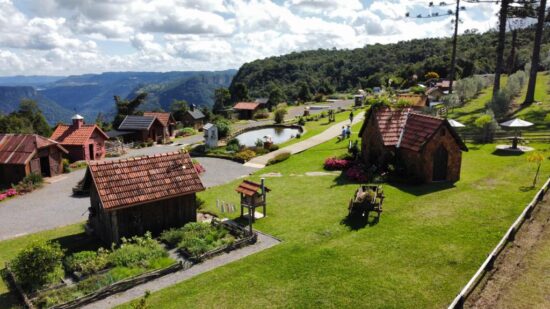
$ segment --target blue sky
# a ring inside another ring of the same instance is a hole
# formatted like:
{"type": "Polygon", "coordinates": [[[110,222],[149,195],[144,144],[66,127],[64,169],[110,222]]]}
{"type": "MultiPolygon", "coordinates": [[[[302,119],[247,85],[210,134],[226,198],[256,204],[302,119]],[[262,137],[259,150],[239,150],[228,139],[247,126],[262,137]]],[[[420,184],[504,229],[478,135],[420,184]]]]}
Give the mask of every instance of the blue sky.
{"type": "MultiPolygon", "coordinates": [[[[355,48],[374,43],[388,43],[417,38],[450,36],[452,32],[451,17],[428,19],[405,18],[405,13],[410,12],[412,16],[438,11],[444,13],[451,7],[429,9],[427,0],[391,0],[385,1],[361,0],[279,0],[275,1],[257,0],[0,0],[0,75],[24,74],[29,75],[43,74],[60,75],[114,71],[216,70],[236,68],[246,62],[296,51],[321,48],[355,48]]],[[[496,27],[498,6],[494,4],[465,4],[467,10],[462,13],[460,30],[475,29],[483,31],[496,27]]]]}

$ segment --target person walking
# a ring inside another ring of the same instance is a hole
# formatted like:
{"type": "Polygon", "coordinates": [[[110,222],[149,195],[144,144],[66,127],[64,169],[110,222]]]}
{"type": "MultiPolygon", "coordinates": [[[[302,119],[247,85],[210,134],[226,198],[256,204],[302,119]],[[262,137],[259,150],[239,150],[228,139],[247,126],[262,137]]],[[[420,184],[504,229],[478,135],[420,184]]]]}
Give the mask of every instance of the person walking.
{"type": "Polygon", "coordinates": [[[346,130],[345,126],[342,126],[341,139],[342,140],[344,140],[346,136],[346,130]]]}
{"type": "Polygon", "coordinates": [[[346,138],[349,139],[351,135],[351,128],[349,124],[346,129],[346,138]]]}
{"type": "Polygon", "coordinates": [[[351,111],[349,116],[350,122],[350,124],[354,122],[353,121],[354,116],[353,111],[351,111]]]}

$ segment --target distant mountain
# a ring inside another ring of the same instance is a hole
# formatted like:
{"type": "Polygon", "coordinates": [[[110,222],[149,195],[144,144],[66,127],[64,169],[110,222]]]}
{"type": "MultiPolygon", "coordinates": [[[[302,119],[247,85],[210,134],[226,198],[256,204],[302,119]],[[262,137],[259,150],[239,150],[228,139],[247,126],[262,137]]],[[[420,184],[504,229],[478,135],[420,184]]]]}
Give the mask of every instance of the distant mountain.
{"type": "Polygon", "coordinates": [[[0,76],[0,86],[25,86],[40,87],[44,85],[52,83],[65,78],[64,76],[0,76]]]}
{"type": "Polygon", "coordinates": [[[54,124],[60,121],[64,121],[71,118],[72,112],[69,110],[59,105],[55,102],[44,97],[33,87],[27,86],[16,86],[12,87],[6,86],[0,86],[0,113],[8,114],[18,109],[20,101],[23,99],[31,99],[37,101],[39,107],[45,115],[46,119],[50,124],[54,124]]]}
{"type": "Polygon", "coordinates": [[[77,112],[85,117],[87,122],[93,122],[100,112],[107,116],[113,116],[115,111],[114,96],[119,96],[123,98],[132,97],[139,92],[146,91],[151,93],[143,109],[168,109],[171,102],[175,99],[183,99],[200,106],[209,106],[213,104],[212,97],[215,89],[219,87],[228,87],[236,70],[214,72],[198,71],[156,73],[158,72],[108,72],[100,74],[88,74],[64,77],[39,76],[33,77],[0,77],[0,85],[5,84],[33,87],[0,87],[0,112],[7,113],[17,109],[19,100],[25,97],[37,100],[44,113],[48,110],[47,120],[52,124],[61,121],[68,122],[71,115],[77,112]]]}

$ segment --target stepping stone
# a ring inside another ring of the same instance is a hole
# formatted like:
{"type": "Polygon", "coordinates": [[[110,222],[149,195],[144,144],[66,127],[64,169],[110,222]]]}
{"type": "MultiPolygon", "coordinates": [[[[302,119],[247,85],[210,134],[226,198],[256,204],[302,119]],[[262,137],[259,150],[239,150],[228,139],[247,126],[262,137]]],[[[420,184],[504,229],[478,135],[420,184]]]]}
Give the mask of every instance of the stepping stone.
{"type": "Polygon", "coordinates": [[[270,173],[262,174],[261,177],[280,177],[284,176],[280,173],[277,173],[274,172],[270,173]]]}
{"type": "Polygon", "coordinates": [[[305,175],[308,176],[312,177],[327,176],[336,176],[340,174],[339,172],[306,172],[305,175]]]}

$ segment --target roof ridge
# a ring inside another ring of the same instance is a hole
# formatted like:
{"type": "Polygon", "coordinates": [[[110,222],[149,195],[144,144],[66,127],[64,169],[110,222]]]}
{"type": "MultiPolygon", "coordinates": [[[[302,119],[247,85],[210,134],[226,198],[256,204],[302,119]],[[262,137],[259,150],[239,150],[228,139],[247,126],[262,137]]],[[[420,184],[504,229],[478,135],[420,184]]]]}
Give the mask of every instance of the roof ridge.
{"type": "Polygon", "coordinates": [[[105,165],[110,164],[110,165],[119,163],[123,163],[131,161],[135,161],[143,159],[149,159],[154,158],[163,157],[180,154],[184,154],[184,152],[180,151],[170,151],[172,152],[159,153],[147,155],[131,157],[127,158],[123,158],[112,160],[111,160],[90,161],[88,165],[105,165]]]}

